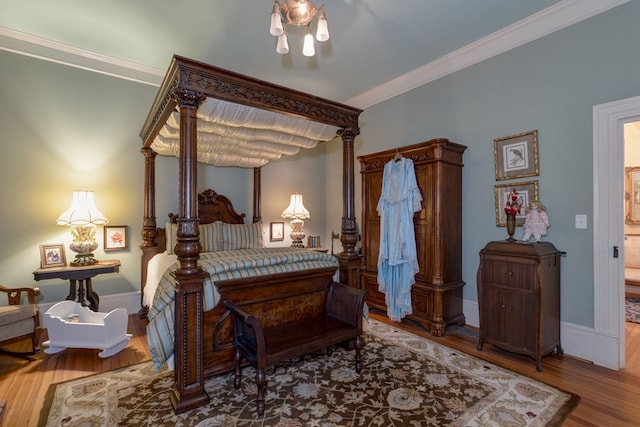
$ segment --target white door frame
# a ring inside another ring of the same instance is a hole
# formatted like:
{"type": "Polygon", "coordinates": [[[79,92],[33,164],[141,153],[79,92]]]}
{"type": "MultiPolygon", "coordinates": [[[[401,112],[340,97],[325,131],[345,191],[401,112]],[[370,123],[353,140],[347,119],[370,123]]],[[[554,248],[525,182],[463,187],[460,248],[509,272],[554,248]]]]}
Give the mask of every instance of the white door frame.
{"type": "Polygon", "coordinates": [[[624,256],[624,226],[623,222],[624,190],[624,124],[640,119],[640,96],[593,106],[593,180],[593,241],[594,263],[594,329],[597,334],[614,338],[618,345],[616,349],[609,349],[616,352],[611,359],[618,366],[610,366],[614,369],[624,368],[625,364],[624,276],[624,266],[622,261],[624,256]],[[619,249],[619,258],[613,258],[613,249],[616,245],[619,249]]]}

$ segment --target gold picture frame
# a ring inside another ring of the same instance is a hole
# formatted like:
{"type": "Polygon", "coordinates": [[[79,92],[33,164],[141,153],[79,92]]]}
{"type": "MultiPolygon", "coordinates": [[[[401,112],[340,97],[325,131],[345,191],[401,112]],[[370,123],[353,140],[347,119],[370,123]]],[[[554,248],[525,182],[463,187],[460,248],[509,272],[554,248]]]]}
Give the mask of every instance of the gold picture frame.
{"type": "Polygon", "coordinates": [[[625,167],[625,223],[629,225],[640,225],[640,167],[625,167]]]}
{"type": "Polygon", "coordinates": [[[506,227],[506,215],[504,209],[506,202],[510,196],[512,189],[516,190],[518,194],[518,201],[521,207],[520,213],[516,215],[516,226],[521,226],[524,224],[526,217],[525,209],[532,200],[539,200],[538,187],[538,181],[528,181],[526,182],[519,182],[495,185],[494,190],[496,222],[496,226],[502,227],[506,227]]]}
{"type": "Polygon", "coordinates": [[[118,226],[104,226],[104,250],[107,251],[120,250],[124,250],[128,249],[128,226],[124,225],[120,225],[118,226]]]}
{"type": "Polygon", "coordinates": [[[494,139],[494,151],[495,173],[496,181],[535,176],[539,176],[538,141],[537,129],[505,137],[494,139]]]}
{"type": "Polygon", "coordinates": [[[64,244],[46,244],[40,245],[40,264],[41,268],[45,268],[62,267],[66,266],[66,258],[64,244]]]}

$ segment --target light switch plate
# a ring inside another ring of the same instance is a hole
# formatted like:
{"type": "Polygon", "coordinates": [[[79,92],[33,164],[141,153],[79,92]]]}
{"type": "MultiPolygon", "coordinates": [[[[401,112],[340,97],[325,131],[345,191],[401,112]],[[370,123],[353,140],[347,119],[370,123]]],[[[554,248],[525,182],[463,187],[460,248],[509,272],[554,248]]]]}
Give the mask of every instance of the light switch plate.
{"type": "Polygon", "coordinates": [[[581,214],[577,214],[575,217],[575,228],[578,229],[587,229],[587,215],[581,214]]]}

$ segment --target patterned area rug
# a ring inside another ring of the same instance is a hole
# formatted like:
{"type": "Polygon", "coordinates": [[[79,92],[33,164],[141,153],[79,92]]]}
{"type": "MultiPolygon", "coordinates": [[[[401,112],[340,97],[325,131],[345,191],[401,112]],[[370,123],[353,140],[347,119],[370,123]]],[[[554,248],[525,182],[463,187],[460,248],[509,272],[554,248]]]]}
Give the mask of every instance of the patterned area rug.
{"type": "Polygon", "coordinates": [[[640,298],[625,298],[625,319],[627,322],[640,323],[640,298]]]}
{"type": "Polygon", "coordinates": [[[578,397],[375,320],[370,320],[365,325],[367,344],[363,352],[363,370],[358,376],[354,369],[353,352],[337,348],[329,355],[314,355],[278,365],[267,371],[267,392],[265,415],[257,417],[252,367],[244,369],[242,387],[238,390],[233,389],[233,373],[226,374],[206,379],[206,390],[211,399],[210,405],[176,416],[172,412],[167,392],[173,383],[173,373],[156,373],[149,362],[110,372],[50,386],[40,420],[39,426],[175,426],[279,426],[286,427],[319,426],[432,426],[436,425],[463,426],[559,426],[578,403],[578,397]]]}

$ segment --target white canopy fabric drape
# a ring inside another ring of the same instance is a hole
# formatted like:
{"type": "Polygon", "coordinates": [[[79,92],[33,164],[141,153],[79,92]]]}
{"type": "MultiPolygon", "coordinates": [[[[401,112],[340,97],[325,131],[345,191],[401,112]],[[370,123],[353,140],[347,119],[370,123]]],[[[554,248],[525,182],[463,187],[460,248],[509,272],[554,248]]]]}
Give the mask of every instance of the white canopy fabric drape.
{"type": "MultiPolygon", "coordinates": [[[[254,108],[209,97],[198,109],[197,118],[198,135],[197,140],[198,161],[217,166],[230,166],[251,168],[260,167],[272,160],[278,159],[284,155],[293,155],[298,153],[301,148],[313,148],[320,142],[328,141],[336,137],[339,128],[297,117],[254,108]]],[[[179,157],[179,130],[180,116],[179,111],[175,111],[171,115],[151,145],[152,149],[160,155],[179,157]]]]}

